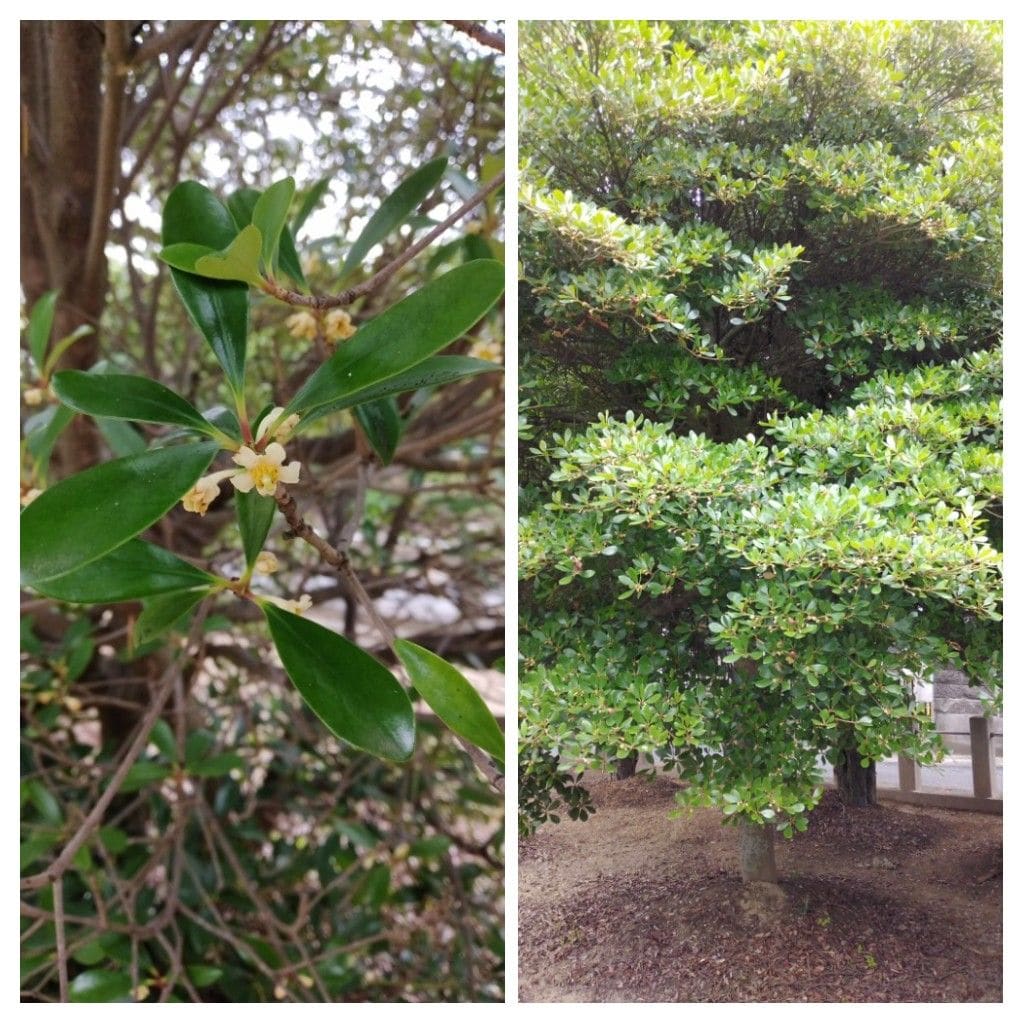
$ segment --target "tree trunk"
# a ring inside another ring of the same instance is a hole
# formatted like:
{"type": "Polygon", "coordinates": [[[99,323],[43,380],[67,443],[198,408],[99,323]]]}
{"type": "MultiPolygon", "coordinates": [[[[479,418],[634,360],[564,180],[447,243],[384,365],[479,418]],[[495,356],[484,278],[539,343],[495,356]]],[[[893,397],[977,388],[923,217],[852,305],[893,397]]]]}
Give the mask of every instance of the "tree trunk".
{"type": "Polygon", "coordinates": [[[740,862],[741,876],[744,882],[760,882],[777,883],[778,877],[774,852],[774,842],[775,828],[770,825],[757,825],[745,819],[740,824],[740,862]]]}
{"type": "Polygon", "coordinates": [[[638,759],[638,753],[635,751],[629,755],[616,761],[616,779],[621,781],[634,777],[638,759]]]}
{"type": "Polygon", "coordinates": [[[834,777],[840,798],[845,805],[853,807],[875,806],[876,802],[876,767],[873,761],[867,768],[861,766],[860,760],[861,756],[857,750],[848,748],[840,751],[838,759],[834,767],[834,777]]]}

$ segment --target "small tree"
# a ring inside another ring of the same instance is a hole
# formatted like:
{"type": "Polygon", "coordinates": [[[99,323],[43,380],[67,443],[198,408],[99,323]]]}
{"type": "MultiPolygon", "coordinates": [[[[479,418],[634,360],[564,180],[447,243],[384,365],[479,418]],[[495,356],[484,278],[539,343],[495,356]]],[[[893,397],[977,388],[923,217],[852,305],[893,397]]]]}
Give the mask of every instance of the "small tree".
{"type": "Polygon", "coordinates": [[[689,782],[682,802],[715,805],[744,827],[743,877],[774,881],[771,835],[807,827],[807,810],[820,798],[819,758],[825,754],[866,798],[872,781],[858,771],[900,750],[924,761],[941,755],[941,742],[911,701],[911,680],[949,662],[998,687],[1000,453],[998,36],[992,25],[883,23],[617,24],[576,27],[540,25],[524,32],[524,266],[536,319],[530,339],[532,459],[520,566],[527,583],[523,683],[526,745],[541,744],[574,764],[597,764],[637,751],[653,753],[689,782]],[[605,409],[585,431],[559,429],[605,409]],[[603,377],[603,391],[587,402],[593,377],[603,377]],[[539,484],[545,466],[554,490],[539,484]]]}

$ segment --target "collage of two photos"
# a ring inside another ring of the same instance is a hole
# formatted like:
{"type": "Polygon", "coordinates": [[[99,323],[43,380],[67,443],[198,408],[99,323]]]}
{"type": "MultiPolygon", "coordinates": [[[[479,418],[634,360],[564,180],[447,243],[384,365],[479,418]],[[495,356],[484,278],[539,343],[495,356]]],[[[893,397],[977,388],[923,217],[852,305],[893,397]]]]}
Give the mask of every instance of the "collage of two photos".
{"type": "Polygon", "coordinates": [[[1002,22],[986,21],[287,21],[21,21],[21,443],[20,1000],[24,1003],[1002,1002],[1002,22]]]}

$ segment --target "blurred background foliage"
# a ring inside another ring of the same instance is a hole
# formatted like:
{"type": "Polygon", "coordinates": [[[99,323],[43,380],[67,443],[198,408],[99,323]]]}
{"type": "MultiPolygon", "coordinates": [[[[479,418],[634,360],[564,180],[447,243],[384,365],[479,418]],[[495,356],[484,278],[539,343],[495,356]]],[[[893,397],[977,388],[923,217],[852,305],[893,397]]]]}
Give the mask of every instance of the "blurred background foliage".
{"type": "MultiPolygon", "coordinates": [[[[486,783],[451,737],[422,714],[417,752],[407,765],[389,765],[341,745],[309,714],[250,622],[251,609],[238,603],[199,612],[199,655],[185,661],[175,698],[95,833],[63,878],[63,910],[71,1001],[489,1001],[503,998],[503,798],[486,783]]],[[[22,22],[21,288],[26,313],[45,292],[59,288],[53,341],[79,331],[58,367],[89,368],[99,362],[164,381],[205,410],[221,404],[212,354],[188,320],[157,253],[162,203],[176,182],[193,177],[222,195],[293,174],[310,211],[297,244],[312,292],[335,292],[347,245],[400,178],[434,157],[448,155],[450,170],[407,227],[368,254],[367,276],[503,168],[503,56],[448,24],[420,22],[81,22],[22,22]]],[[[500,713],[503,604],[502,378],[495,373],[403,400],[408,429],[390,466],[372,465],[352,561],[380,611],[400,632],[465,667],[500,713]]],[[[132,639],[138,604],[84,610],[22,595],[22,871],[43,872],[101,795],[158,678],[185,650],[182,632],[142,646],[132,639]]],[[[144,447],[151,435],[127,424],[73,419],[67,427],[23,353],[22,495],[85,466],[144,447]]],[[[322,534],[337,538],[348,520],[366,459],[348,415],[340,412],[293,447],[305,470],[295,493],[322,534]]],[[[287,324],[288,308],[255,296],[251,306],[249,408],[286,397],[330,351],[330,336],[287,324]]],[[[436,274],[467,259],[502,253],[501,195],[350,310],[356,327],[436,274]]],[[[274,529],[269,543],[281,562],[281,593],[310,592],[320,618],[384,658],[386,646],[311,552],[274,529]]],[[[22,999],[54,1002],[59,992],[53,886],[22,893],[22,999]]],[[[228,575],[240,554],[229,511],[215,503],[203,519],[177,509],[159,526],[161,544],[228,575]]],[[[503,330],[499,309],[451,349],[501,361],[503,330]]]]}

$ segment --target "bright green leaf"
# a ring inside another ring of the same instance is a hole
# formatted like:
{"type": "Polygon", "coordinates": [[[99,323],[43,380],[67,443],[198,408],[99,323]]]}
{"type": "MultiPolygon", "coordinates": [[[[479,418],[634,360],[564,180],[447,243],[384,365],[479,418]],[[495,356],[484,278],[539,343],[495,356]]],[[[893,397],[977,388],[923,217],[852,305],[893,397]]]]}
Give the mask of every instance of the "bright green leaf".
{"type": "Polygon", "coordinates": [[[408,641],[396,640],[395,648],[408,672],[415,689],[442,721],[458,735],[472,742],[491,755],[500,763],[504,764],[504,737],[495,718],[481,697],[465,677],[446,661],[434,653],[408,641]]]}
{"type": "Polygon", "coordinates": [[[69,996],[71,1002],[84,1002],[99,1003],[131,1001],[132,982],[129,973],[98,969],[92,969],[79,974],[70,983],[69,996]]]}
{"type": "Polygon", "coordinates": [[[150,642],[169,630],[207,595],[208,590],[173,593],[151,598],[145,602],[144,607],[135,623],[134,634],[134,642],[140,646],[150,642]]]}
{"type": "Polygon", "coordinates": [[[236,491],[235,499],[247,569],[251,568],[262,549],[272,524],[277,507],[274,498],[260,495],[254,490],[247,493],[236,491]]]}
{"type": "Polygon", "coordinates": [[[229,281],[242,281],[258,286],[261,282],[259,263],[262,244],[262,236],[260,230],[254,225],[249,225],[241,230],[228,247],[219,252],[205,255],[196,260],[194,272],[205,277],[229,281]]]}
{"type": "Polygon", "coordinates": [[[295,191],[295,183],[293,178],[289,176],[273,184],[262,193],[255,204],[252,215],[252,223],[259,231],[262,237],[262,258],[264,267],[270,272],[273,266],[282,230],[286,223],[288,211],[295,191]]]}

